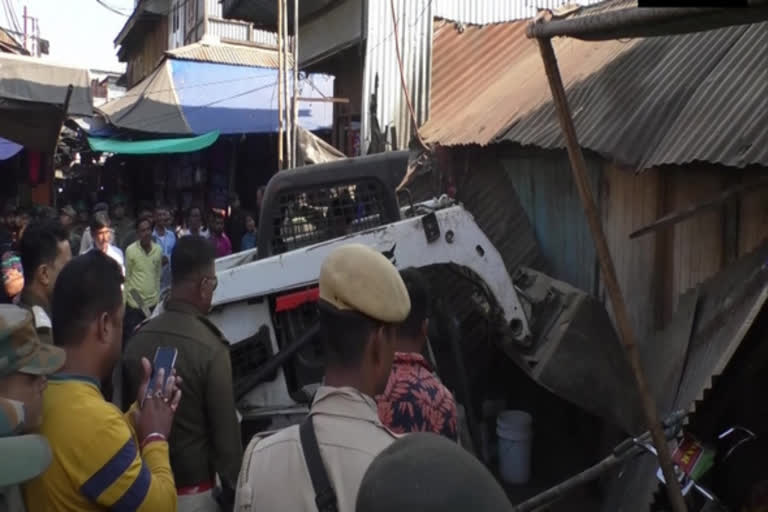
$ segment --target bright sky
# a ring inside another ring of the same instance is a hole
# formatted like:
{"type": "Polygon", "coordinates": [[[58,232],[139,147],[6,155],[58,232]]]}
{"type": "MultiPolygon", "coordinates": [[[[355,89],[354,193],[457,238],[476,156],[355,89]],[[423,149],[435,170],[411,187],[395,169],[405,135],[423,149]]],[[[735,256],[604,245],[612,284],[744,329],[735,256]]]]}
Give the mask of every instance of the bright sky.
{"type": "MultiPolygon", "coordinates": [[[[28,14],[39,19],[41,38],[50,40],[50,59],[63,63],[91,69],[102,69],[120,71],[124,71],[124,64],[118,62],[113,42],[116,36],[126,21],[127,17],[111,12],[94,0],[0,0],[0,26],[7,28],[12,27],[6,13],[6,4],[12,5],[21,24],[22,22],[23,5],[27,6],[28,14]]],[[[121,11],[128,13],[133,9],[134,0],[104,0],[105,3],[121,11]]]]}

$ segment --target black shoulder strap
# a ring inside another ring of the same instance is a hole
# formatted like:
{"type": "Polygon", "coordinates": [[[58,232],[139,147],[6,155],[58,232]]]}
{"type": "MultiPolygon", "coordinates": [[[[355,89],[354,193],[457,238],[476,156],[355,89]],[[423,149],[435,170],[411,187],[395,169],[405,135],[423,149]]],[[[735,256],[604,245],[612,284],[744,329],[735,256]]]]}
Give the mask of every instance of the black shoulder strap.
{"type": "Polygon", "coordinates": [[[311,415],[307,416],[300,426],[300,438],[305,460],[316,496],[315,501],[318,508],[319,512],[337,512],[338,508],[336,494],[330,482],[329,477],[321,456],[311,415]]]}

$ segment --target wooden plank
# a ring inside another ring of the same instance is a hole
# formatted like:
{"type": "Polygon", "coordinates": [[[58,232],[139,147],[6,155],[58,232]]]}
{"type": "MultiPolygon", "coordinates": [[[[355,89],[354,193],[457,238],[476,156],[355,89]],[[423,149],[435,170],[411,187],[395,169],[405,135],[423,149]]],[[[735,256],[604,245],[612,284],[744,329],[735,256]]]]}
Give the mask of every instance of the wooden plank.
{"type": "Polygon", "coordinates": [[[739,225],[739,252],[741,256],[749,253],[756,249],[768,236],[768,188],[764,188],[759,191],[743,197],[741,203],[739,225]]]}
{"type": "MultiPolygon", "coordinates": [[[[657,203],[661,188],[659,173],[654,169],[639,175],[608,163],[603,166],[603,181],[601,207],[602,217],[611,254],[614,259],[619,282],[625,294],[632,324],[641,340],[652,334],[655,329],[656,292],[654,279],[648,277],[657,275],[656,248],[658,242],[657,237],[647,237],[630,241],[627,236],[634,226],[650,221],[658,216],[657,203]]],[[[611,314],[610,304],[606,304],[611,314]]],[[[601,284],[601,296],[603,292],[601,284]]]]}

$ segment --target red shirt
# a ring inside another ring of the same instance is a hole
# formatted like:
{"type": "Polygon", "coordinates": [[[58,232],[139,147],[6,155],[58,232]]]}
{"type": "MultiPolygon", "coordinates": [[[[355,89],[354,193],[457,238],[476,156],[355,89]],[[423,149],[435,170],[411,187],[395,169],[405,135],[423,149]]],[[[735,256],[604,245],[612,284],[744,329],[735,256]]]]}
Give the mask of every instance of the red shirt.
{"type": "Polygon", "coordinates": [[[216,250],[216,256],[217,258],[225,256],[232,254],[232,246],[230,241],[227,235],[223,233],[219,236],[211,233],[211,238],[215,244],[216,250]]]}
{"type": "Polygon", "coordinates": [[[391,374],[384,393],[376,397],[379,416],[382,422],[394,432],[400,434],[412,432],[431,432],[445,436],[453,440],[457,440],[457,419],[456,404],[452,394],[434,375],[427,361],[420,354],[397,352],[393,362],[391,374]]]}

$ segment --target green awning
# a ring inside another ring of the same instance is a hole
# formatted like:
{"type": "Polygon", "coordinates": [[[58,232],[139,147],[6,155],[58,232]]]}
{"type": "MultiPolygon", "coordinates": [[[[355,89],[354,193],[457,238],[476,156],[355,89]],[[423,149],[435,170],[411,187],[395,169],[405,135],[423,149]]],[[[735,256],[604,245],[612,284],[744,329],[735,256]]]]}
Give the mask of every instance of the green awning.
{"type": "Polygon", "coordinates": [[[161,139],[138,141],[125,141],[113,139],[96,137],[88,137],[89,145],[94,151],[121,154],[141,155],[183,153],[201,150],[211,146],[219,137],[219,131],[213,131],[196,137],[161,139]]]}

